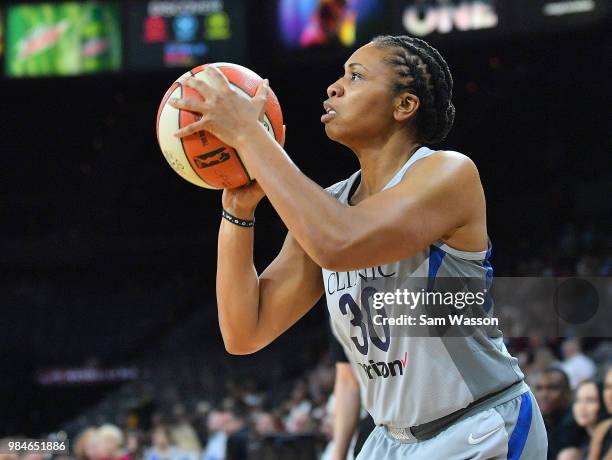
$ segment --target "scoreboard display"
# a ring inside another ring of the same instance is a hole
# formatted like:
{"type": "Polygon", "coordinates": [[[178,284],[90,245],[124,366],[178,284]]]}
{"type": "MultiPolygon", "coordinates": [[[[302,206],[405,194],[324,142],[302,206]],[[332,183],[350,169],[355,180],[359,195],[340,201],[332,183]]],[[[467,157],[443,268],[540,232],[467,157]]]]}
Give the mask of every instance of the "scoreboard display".
{"type": "Polygon", "coordinates": [[[225,61],[241,63],[245,58],[246,24],[245,2],[241,0],[192,0],[188,1],[139,1],[129,2],[126,14],[126,68],[136,70],[151,70],[163,68],[192,67],[206,62],[225,61]]]}

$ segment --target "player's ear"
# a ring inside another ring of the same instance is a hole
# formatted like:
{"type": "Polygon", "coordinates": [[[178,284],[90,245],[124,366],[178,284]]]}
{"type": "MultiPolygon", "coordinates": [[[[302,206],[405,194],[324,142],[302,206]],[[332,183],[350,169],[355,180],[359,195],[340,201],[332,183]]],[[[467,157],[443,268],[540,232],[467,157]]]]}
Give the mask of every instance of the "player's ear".
{"type": "Polygon", "coordinates": [[[393,115],[396,120],[402,122],[410,119],[415,116],[420,105],[419,97],[409,92],[402,92],[395,98],[394,103],[394,111],[393,115]]]}

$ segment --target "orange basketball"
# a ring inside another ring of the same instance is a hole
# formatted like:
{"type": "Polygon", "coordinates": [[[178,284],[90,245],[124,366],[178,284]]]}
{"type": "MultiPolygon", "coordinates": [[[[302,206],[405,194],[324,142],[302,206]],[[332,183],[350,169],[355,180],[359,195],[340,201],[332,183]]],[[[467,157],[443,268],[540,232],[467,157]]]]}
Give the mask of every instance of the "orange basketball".
{"type": "MultiPolygon", "coordinates": [[[[233,147],[226,144],[209,132],[201,131],[180,139],[173,136],[174,132],[199,119],[199,115],[189,111],[177,109],[166,103],[170,97],[203,99],[198,92],[176,80],[162,98],[157,115],[156,129],[158,142],[165,158],[175,172],[188,181],[200,187],[212,189],[235,188],[249,183],[253,178],[240,157],[239,153],[233,147]]],[[[191,75],[196,78],[202,78],[202,72],[209,64],[221,70],[235,90],[248,97],[254,96],[262,78],[250,69],[236,64],[226,63],[212,63],[197,67],[183,75],[191,75]]],[[[266,102],[263,124],[268,131],[278,142],[282,142],[283,119],[282,112],[277,98],[271,89],[266,102]]]]}

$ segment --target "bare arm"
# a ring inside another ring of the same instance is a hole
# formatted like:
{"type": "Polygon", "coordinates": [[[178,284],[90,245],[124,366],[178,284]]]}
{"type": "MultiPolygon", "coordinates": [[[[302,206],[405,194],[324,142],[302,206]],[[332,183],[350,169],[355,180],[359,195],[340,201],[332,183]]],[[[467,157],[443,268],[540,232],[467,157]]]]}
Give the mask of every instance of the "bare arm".
{"type": "MultiPolygon", "coordinates": [[[[369,197],[355,206],[344,206],[298,170],[281,147],[270,138],[263,128],[253,127],[247,141],[240,146],[240,151],[274,207],[292,234],[304,249],[319,265],[332,270],[343,271],[387,263],[410,257],[427,246],[462,227],[474,226],[484,216],[484,195],[476,167],[470,159],[458,153],[443,152],[418,161],[405,175],[401,183],[396,186],[369,197]]],[[[487,238],[481,238],[478,246],[460,248],[467,250],[482,250],[487,238]]]]}
{"type": "Polygon", "coordinates": [[[408,171],[399,185],[374,195],[351,207],[341,204],[301,172],[288,156],[281,145],[272,138],[258,121],[269,91],[267,83],[261,84],[252,100],[242,96],[231,89],[226,77],[215,67],[207,67],[202,74],[205,81],[189,78],[184,82],[201,93],[205,102],[190,100],[169,101],[176,107],[204,114],[200,120],[178,131],[177,135],[184,136],[205,128],[237,149],[295,239],[316,264],[329,269],[343,271],[388,263],[412,256],[433,242],[455,233],[461,233],[459,249],[470,251],[483,250],[486,245],[484,217],[484,197],[477,170],[473,162],[463,155],[451,152],[442,152],[420,160],[408,171]]]}
{"type": "Polygon", "coordinates": [[[349,363],[345,362],[337,362],[334,390],[335,403],[333,432],[334,448],[332,455],[332,460],[345,460],[353,437],[357,429],[359,421],[360,407],[360,394],[358,382],[355,377],[349,363]]]}
{"type": "Polygon", "coordinates": [[[323,293],[323,285],[320,267],[313,262],[292,237],[288,234],[280,253],[259,277],[253,264],[253,252],[254,232],[252,228],[243,228],[223,220],[219,231],[217,273],[217,297],[219,322],[226,349],[233,354],[247,354],[255,352],[270,343],[310,310],[323,293]]]}

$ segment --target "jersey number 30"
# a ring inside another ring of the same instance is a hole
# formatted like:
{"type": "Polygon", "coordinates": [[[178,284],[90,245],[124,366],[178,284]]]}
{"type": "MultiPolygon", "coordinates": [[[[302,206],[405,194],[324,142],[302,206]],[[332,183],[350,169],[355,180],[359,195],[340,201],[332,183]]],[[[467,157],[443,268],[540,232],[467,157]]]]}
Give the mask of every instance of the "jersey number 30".
{"type": "MultiPolygon", "coordinates": [[[[356,302],[351,295],[347,293],[342,295],[339,300],[339,308],[343,315],[347,315],[349,309],[353,317],[350,322],[353,326],[359,328],[361,337],[355,336],[350,336],[357,349],[362,355],[367,355],[369,346],[368,337],[373,345],[383,351],[388,351],[390,343],[390,334],[389,325],[382,321],[384,336],[381,340],[374,326],[372,316],[372,309],[370,300],[377,291],[372,287],[365,287],[361,293],[361,302],[367,318],[367,324],[363,322],[364,318],[362,309],[356,302]]],[[[377,314],[386,319],[387,315],[384,307],[377,310],[377,314]]]]}

